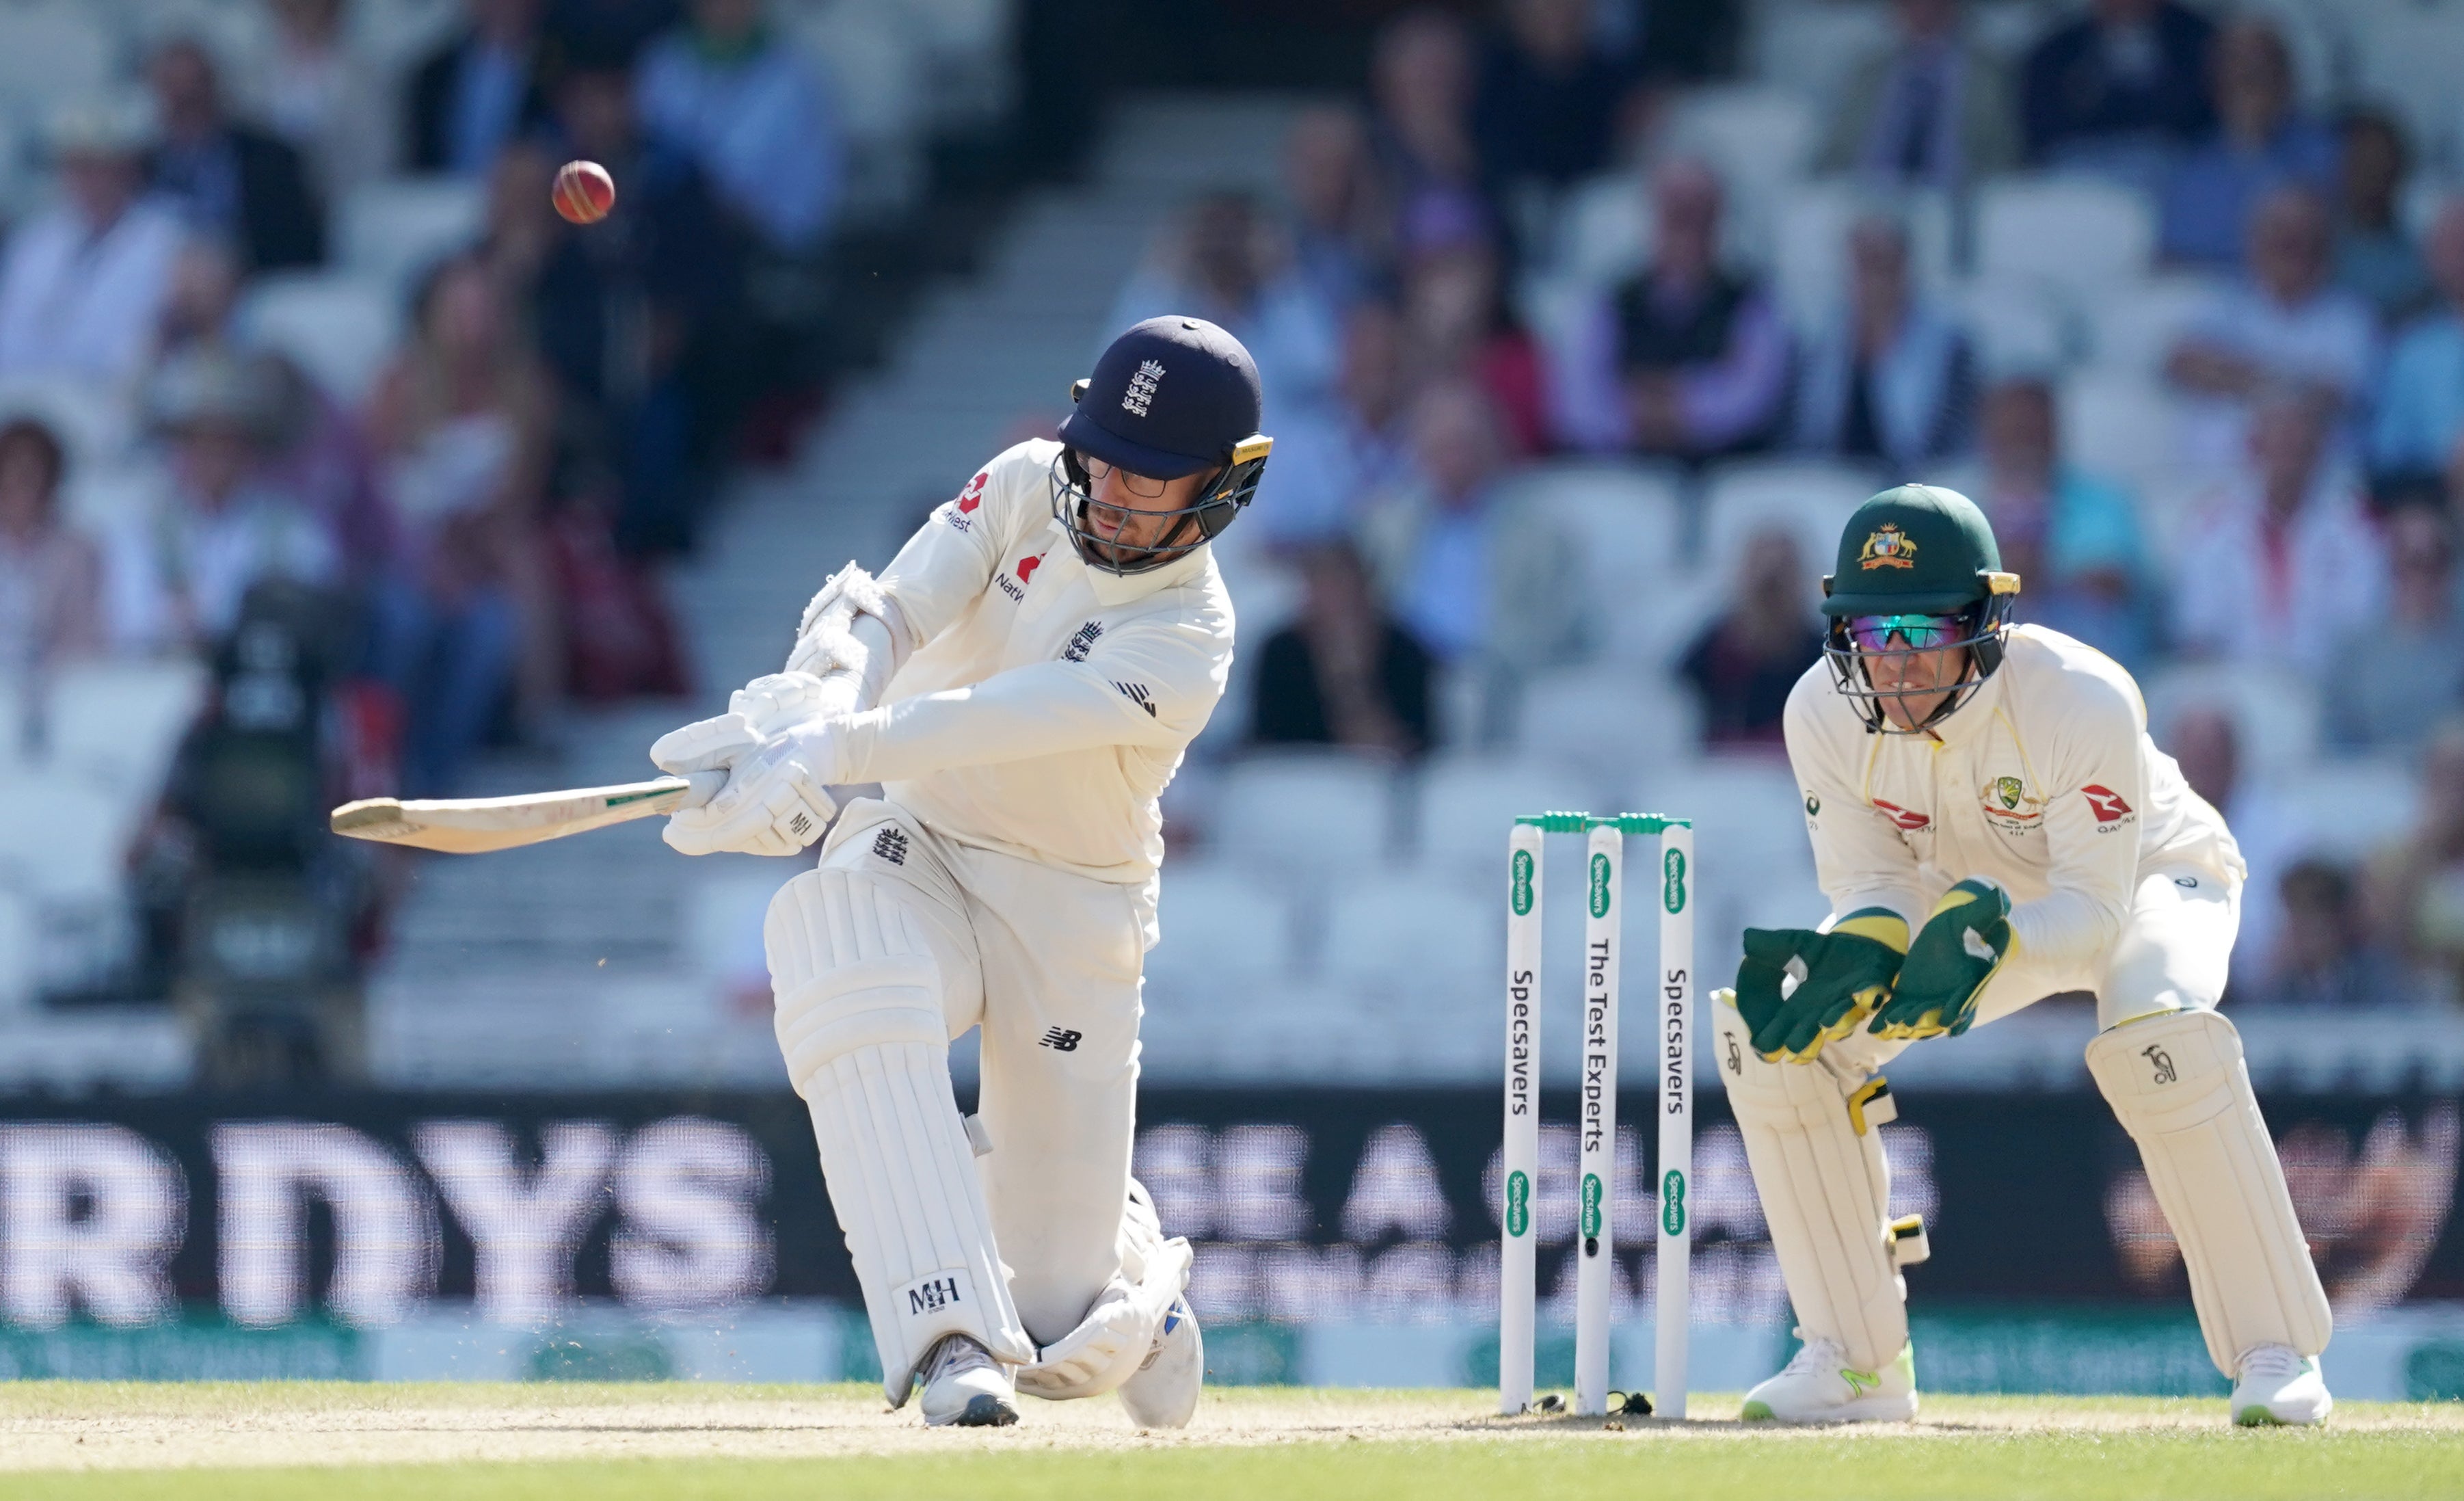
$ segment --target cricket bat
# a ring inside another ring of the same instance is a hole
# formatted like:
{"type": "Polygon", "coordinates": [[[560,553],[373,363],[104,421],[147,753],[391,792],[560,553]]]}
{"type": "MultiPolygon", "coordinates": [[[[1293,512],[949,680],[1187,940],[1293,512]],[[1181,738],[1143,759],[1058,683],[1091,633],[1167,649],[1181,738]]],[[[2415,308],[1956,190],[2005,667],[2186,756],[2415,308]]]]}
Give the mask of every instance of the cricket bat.
{"type": "Polygon", "coordinates": [[[477,853],[530,845],[703,804],[726,784],[726,771],[710,771],[619,785],[490,798],[435,800],[363,799],[336,807],[329,818],[332,832],[348,837],[452,853],[477,853]]]}

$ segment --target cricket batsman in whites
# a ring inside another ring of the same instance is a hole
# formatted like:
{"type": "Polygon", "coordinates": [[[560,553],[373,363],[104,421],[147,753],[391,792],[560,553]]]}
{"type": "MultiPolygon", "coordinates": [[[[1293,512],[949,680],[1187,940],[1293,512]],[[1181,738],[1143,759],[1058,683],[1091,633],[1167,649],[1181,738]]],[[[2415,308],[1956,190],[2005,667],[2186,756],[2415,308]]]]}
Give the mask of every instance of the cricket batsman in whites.
{"type": "Polygon", "coordinates": [[[1923,1225],[1891,1219],[1880,1127],[1894,1113],[1881,1067],[1913,1042],[1963,1033],[2055,992],[2093,991],[2100,1030],[2085,1050],[2090,1073],[2136,1146],[2187,1265],[2193,1303],[2214,1365],[2232,1380],[2235,1424],[2319,1424],[2333,1405],[2317,1362],[2331,1335],[2331,1313],[2249,1080],[2235,1027],[2216,1010],[2235,933],[2244,864],[2224,822],[2148,738],[2143,698],[2128,673],[2100,652],[2051,629],[2008,623],[2020,580],[2003,570],[1988,520],[1965,496],[1913,483],[1874,496],[1851,519],[1826,586],[1827,659],[1800,678],[1787,705],[1784,732],[1831,916],[1818,930],[1749,930],[1735,989],[1714,995],[1714,1048],[1800,1328],[1796,1358],[1748,1394],[1744,1417],[1799,1423],[1908,1420],[1918,1407],[1901,1268],[1925,1257],[1923,1225]]]}
{"type": "Polygon", "coordinates": [[[734,694],[728,713],[663,736],[650,758],[669,772],[726,768],[729,781],[708,805],[672,815],[665,840],[681,852],[796,853],[836,821],[817,864],[781,890],[764,921],[778,1035],[792,1083],[808,1105],[830,1198],[862,1287],[891,1404],[918,1385],[928,1425],[1014,1424],[1017,1388],[1057,1400],[1116,1392],[1139,1427],[1186,1425],[1204,1374],[1199,1332],[1184,1298],[1191,1248],[1162,1234],[1149,1196],[1131,1177],[1143,953],[1155,939],[1161,793],[1222,694],[1233,654],[1234,612],[1208,545],[1251,499],[1266,460],[1258,373],[1243,344],[1211,322],[1172,317],[1137,324],[1105,350],[1058,435],[1004,451],[929,518],[877,579],[850,563],[806,607],[786,668],[734,694]],[[982,1029],[979,1115],[963,1118],[954,1100],[947,1044],[977,1026],[982,1029]],[[867,782],[885,793],[838,809],[826,788],[867,782]]]}

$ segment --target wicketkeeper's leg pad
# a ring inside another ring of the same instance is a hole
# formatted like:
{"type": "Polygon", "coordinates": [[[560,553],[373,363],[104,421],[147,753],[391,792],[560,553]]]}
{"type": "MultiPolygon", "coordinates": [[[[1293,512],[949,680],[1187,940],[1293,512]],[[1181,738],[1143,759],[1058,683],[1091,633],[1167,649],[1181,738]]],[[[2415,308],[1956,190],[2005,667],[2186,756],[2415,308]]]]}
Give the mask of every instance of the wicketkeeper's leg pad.
{"type": "Polygon", "coordinates": [[[1888,1172],[1879,1128],[1896,1113],[1881,1075],[1852,1070],[1845,1077],[1825,1056],[1805,1064],[1764,1061],[1753,1052],[1749,1030],[1731,1004],[1711,1006],[1721,1070],[1798,1325],[1808,1336],[1826,1336],[1841,1344],[1852,1366],[1876,1371],[1895,1361],[1909,1338],[1900,1267],[1924,1258],[1922,1226],[1893,1225],[1888,1216],[1888,1172]]]}
{"type": "Polygon", "coordinates": [[[1184,1237],[1164,1238],[1151,1199],[1142,1185],[1132,1180],[1120,1232],[1122,1269],[1077,1326],[1042,1350],[1039,1360],[1018,1371],[1019,1389],[1051,1400],[1093,1397],[1117,1389],[1134,1374],[1153,1350],[1176,1299],[1185,1291],[1192,1266],[1192,1249],[1184,1237]]]}
{"type": "Polygon", "coordinates": [[[2226,1017],[2208,1009],[2182,1009],[2143,1017],[2100,1033],[2086,1048],[2086,1062],[2102,1094],[2138,1146],[2153,1193],[2180,1247],[2209,1353],[2220,1373],[2233,1377],[2240,1355],[2258,1344],[2277,1343],[2312,1358],[2323,1351],[2333,1331],[2331,1311],[2292,1205],[2279,1159],[2255,1101],[2236,1030],[2226,1017]]]}
{"type": "Polygon", "coordinates": [[[809,1107],[829,1195],[863,1289],[890,1402],[903,1404],[914,1367],[938,1338],[957,1332],[976,1338],[1000,1361],[1023,1364],[1036,1356],[1013,1305],[996,1247],[972,1145],[953,1098],[939,972],[921,925],[893,886],[861,872],[825,868],[804,872],[782,889],[768,909],[763,935],[776,995],[775,1026],[791,1080],[809,1107]]]}

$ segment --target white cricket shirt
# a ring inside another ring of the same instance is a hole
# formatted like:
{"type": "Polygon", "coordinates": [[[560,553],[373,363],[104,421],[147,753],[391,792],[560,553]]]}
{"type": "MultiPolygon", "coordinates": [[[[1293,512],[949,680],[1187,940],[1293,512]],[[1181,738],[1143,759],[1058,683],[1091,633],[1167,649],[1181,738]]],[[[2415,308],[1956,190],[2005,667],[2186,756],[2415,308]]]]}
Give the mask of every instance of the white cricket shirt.
{"type": "Polygon", "coordinates": [[[944,836],[1111,883],[1145,884],[1164,857],[1158,798],[1225,689],[1233,654],[1234,610],[1209,547],[1127,577],[1087,566],[1050,509],[1049,473],[1061,444],[1030,439],[998,455],[908,541],[879,580],[918,645],[887,687],[882,705],[847,720],[832,783],[882,782],[885,792],[944,836]]]}
{"type": "Polygon", "coordinates": [[[1785,710],[1785,733],[1822,887],[1837,916],[1876,905],[1899,912],[1915,934],[1941,894],[1959,879],[1990,875],[2011,891],[2017,954],[2030,964],[2096,974],[2121,936],[2142,871],[2153,865],[2192,866],[2237,884],[2244,865],[2221,816],[2189,786],[2174,761],[2151,742],[2142,695],[2127,672],[2093,648],[2039,626],[2011,628],[2004,662],[1969,700],[1926,735],[1873,733],[1820,662],[1799,678],[1785,710]]]}

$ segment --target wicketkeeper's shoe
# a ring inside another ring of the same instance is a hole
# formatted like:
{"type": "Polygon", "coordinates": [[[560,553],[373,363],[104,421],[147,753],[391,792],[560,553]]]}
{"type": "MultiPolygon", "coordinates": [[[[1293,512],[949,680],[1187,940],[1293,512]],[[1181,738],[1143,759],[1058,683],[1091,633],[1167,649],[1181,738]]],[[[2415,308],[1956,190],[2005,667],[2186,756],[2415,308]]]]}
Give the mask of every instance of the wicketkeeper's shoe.
{"type": "Polygon", "coordinates": [[[1141,1429],[1180,1428],[1190,1424],[1199,1402],[1204,1375],[1203,1344],[1199,1327],[1184,1296],[1173,1302],[1154,1347],[1143,1363],[1118,1389],[1122,1405],[1133,1424],[1141,1429]]]}
{"type": "Polygon", "coordinates": [[[2270,1343],[2258,1345],[2241,1355],[2231,1399],[2232,1419],[2236,1425],[2309,1425],[2322,1423],[2333,1408],[2333,1398],[2325,1385],[2316,1358],[2303,1358],[2285,1345],[2270,1343]]]}
{"type": "Polygon", "coordinates": [[[1755,1386],[1748,1395],[1739,1416],[1746,1421],[1772,1421],[1793,1424],[1910,1421],[1920,1405],[1914,1380],[1912,1345],[1903,1345],[1896,1359],[1878,1370],[1852,1369],[1840,1345],[1827,1337],[1809,1337],[1797,1331],[1804,1344],[1782,1371],[1755,1386]]]}
{"type": "Polygon", "coordinates": [[[966,1335],[952,1334],[936,1341],[920,1367],[923,1383],[920,1408],[927,1425],[1008,1425],[1018,1422],[1019,1412],[1010,1370],[991,1358],[984,1346],[966,1335]]]}

